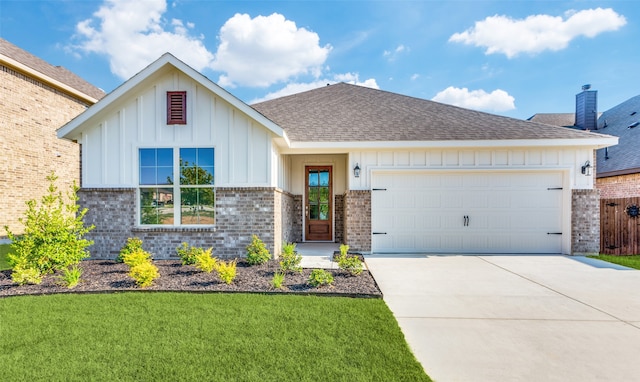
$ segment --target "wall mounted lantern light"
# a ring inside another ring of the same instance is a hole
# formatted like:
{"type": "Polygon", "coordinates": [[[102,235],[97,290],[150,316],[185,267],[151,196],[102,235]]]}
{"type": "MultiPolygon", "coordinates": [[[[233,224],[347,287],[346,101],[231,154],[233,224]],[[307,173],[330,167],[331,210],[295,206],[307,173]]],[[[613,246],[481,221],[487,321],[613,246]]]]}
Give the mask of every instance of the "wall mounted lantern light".
{"type": "Polygon", "coordinates": [[[360,176],[360,170],[361,170],[357,162],[356,165],[353,170],[354,172],[354,176],[357,178],[361,177],[360,176]]]}
{"type": "Polygon", "coordinates": [[[592,174],[592,167],[590,163],[591,162],[587,160],[583,166],[581,168],[581,173],[586,176],[591,176],[592,174]]]}

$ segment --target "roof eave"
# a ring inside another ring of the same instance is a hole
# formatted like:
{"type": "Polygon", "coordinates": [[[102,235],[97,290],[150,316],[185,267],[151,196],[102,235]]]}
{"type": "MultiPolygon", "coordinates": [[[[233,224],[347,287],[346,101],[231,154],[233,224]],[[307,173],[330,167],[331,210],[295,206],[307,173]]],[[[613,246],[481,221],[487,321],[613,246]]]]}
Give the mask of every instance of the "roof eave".
{"type": "Polygon", "coordinates": [[[291,141],[289,148],[290,151],[318,149],[316,150],[335,150],[342,151],[354,149],[381,149],[398,148],[402,149],[421,148],[478,148],[523,147],[587,147],[595,149],[607,147],[617,144],[619,138],[613,137],[605,137],[574,139],[540,139],[518,140],[514,139],[494,140],[450,140],[428,141],[356,141],[334,142],[311,142],[291,141]]]}
{"type": "Polygon", "coordinates": [[[0,52],[0,63],[5,64],[10,67],[37,79],[70,95],[80,100],[94,105],[99,100],[91,96],[44,74],[5,55],[0,52]]]}

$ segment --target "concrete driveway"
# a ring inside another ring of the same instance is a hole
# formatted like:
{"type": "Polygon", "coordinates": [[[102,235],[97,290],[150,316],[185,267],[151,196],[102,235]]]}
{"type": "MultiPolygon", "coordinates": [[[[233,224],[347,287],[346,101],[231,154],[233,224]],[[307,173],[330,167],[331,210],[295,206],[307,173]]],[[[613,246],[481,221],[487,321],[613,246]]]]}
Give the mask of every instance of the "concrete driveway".
{"type": "Polygon", "coordinates": [[[551,256],[424,256],[387,257],[375,255],[366,257],[366,262],[384,294],[384,299],[394,314],[412,350],[430,377],[436,381],[640,381],[640,272],[583,257],[551,256]]]}

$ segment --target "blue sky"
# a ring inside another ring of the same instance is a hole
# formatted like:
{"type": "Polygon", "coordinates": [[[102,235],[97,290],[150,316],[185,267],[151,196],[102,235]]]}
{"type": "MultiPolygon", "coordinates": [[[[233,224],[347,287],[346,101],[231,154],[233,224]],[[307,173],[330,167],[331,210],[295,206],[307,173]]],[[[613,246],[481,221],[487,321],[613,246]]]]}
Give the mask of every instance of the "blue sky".
{"type": "Polygon", "coordinates": [[[574,112],[575,96],[588,82],[599,95],[599,111],[604,111],[640,93],[640,48],[640,8],[637,1],[507,1],[389,1],[192,1],[188,0],[28,1],[0,0],[0,37],[53,64],[64,66],[108,93],[168,50],[172,53],[244,101],[250,103],[342,81],[517,118],[527,118],[536,113],[574,112]]]}

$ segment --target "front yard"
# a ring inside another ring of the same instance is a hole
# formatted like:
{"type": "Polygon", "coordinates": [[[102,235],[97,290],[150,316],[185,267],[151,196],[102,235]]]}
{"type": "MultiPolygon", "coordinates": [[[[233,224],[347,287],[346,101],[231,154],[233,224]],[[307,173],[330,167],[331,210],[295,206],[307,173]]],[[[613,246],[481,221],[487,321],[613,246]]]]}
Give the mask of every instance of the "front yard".
{"type": "Polygon", "coordinates": [[[640,269],[640,255],[618,256],[600,254],[599,256],[589,256],[589,257],[609,262],[636,269],[640,269]]]}
{"type": "Polygon", "coordinates": [[[430,381],[410,351],[396,321],[383,300],[289,295],[162,293],[125,292],[109,294],[73,294],[0,298],[0,315],[4,324],[0,326],[0,362],[3,366],[2,380],[56,381],[114,381],[155,380],[178,381],[212,380],[221,381],[316,381],[320,380],[377,381],[430,381]]]}

